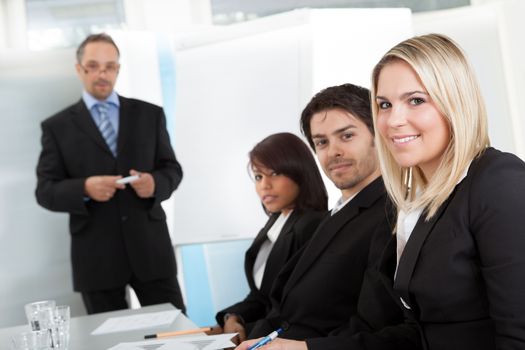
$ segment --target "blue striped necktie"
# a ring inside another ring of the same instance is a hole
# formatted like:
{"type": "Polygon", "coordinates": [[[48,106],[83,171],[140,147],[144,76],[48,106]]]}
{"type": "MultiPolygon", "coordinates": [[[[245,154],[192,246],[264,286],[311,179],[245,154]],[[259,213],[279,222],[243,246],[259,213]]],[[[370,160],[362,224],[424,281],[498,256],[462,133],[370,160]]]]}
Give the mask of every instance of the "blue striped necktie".
{"type": "Polygon", "coordinates": [[[101,133],[109,148],[114,156],[118,155],[117,154],[117,135],[109,119],[108,112],[108,103],[97,103],[96,107],[99,113],[100,121],[98,126],[101,133]]]}

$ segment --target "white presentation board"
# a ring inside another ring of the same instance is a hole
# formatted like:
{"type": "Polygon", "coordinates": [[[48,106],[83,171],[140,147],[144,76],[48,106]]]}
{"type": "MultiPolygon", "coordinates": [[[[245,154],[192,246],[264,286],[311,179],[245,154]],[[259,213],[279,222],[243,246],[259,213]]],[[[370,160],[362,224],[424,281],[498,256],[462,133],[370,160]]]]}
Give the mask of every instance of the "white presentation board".
{"type": "MultiPolygon", "coordinates": [[[[336,10],[302,10],[270,17],[221,29],[222,37],[215,32],[185,39],[184,43],[178,43],[176,54],[175,149],[184,171],[184,179],[174,195],[174,210],[173,235],[175,244],[217,241],[253,237],[267,220],[247,172],[248,153],[258,141],[273,133],[286,131],[300,135],[299,122],[300,113],[312,95],[322,88],[347,82],[368,86],[370,72],[383,53],[396,43],[412,35],[410,10],[404,9],[340,9],[336,10]]],[[[339,193],[331,185],[329,191],[331,205],[338,199],[339,193]]]]}

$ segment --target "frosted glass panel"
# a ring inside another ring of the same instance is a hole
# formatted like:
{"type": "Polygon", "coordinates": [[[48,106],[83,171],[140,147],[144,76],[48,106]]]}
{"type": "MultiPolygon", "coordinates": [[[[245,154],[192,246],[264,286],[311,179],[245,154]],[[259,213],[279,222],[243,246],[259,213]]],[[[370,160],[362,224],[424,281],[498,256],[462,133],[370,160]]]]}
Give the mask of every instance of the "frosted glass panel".
{"type": "Polygon", "coordinates": [[[1,108],[0,151],[0,236],[0,315],[0,327],[25,323],[23,305],[28,302],[48,298],[55,298],[59,304],[65,303],[71,305],[74,315],[85,312],[78,296],[73,295],[69,257],[69,238],[67,228],[67,216],[46,211],[37,205],[34,195],[36,183],[35,167],[40,149],[40,121],[77,100],[81,90],[77,81],[73,65],[74,52],[69,50],[45,53],[3,52],[0,56],[0,104],[1,108]]]}

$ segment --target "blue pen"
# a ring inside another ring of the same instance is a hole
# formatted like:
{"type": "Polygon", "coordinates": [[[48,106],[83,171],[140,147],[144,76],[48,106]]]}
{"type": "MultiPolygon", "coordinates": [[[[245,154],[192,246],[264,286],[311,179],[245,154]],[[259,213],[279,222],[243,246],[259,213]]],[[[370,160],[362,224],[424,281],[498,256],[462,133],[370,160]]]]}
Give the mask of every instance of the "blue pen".
{"type": "Polygon", "coordinates": [[[248,350],[252,350],[257,349],[265,345],[271,341],[278,337],[278,335],[282,333],[284,331],[283,328],[279,328],[260,340],[260,341],[251,346],[248,350]]]}

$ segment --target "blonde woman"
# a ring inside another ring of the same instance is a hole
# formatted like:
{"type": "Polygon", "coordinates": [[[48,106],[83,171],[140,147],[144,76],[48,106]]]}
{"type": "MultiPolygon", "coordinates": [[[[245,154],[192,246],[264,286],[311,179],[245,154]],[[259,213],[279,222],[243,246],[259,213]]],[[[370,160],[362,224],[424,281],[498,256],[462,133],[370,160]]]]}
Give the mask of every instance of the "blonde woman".
{"type": "Polygon", "coordinates": [[[374,69],[372,79],[372,108],[381,169],[387,190],[398,209],[396,232],[396,266],[394,284],[409,320],[417,324],[422,336],[424,347],[428,349],[525,349],[525,163],[515,156],[490,147],[484,103],[476,78],[462,50],[450,39],[442,35],[432,34],[408,39],[388,51],[374,69]]]}

